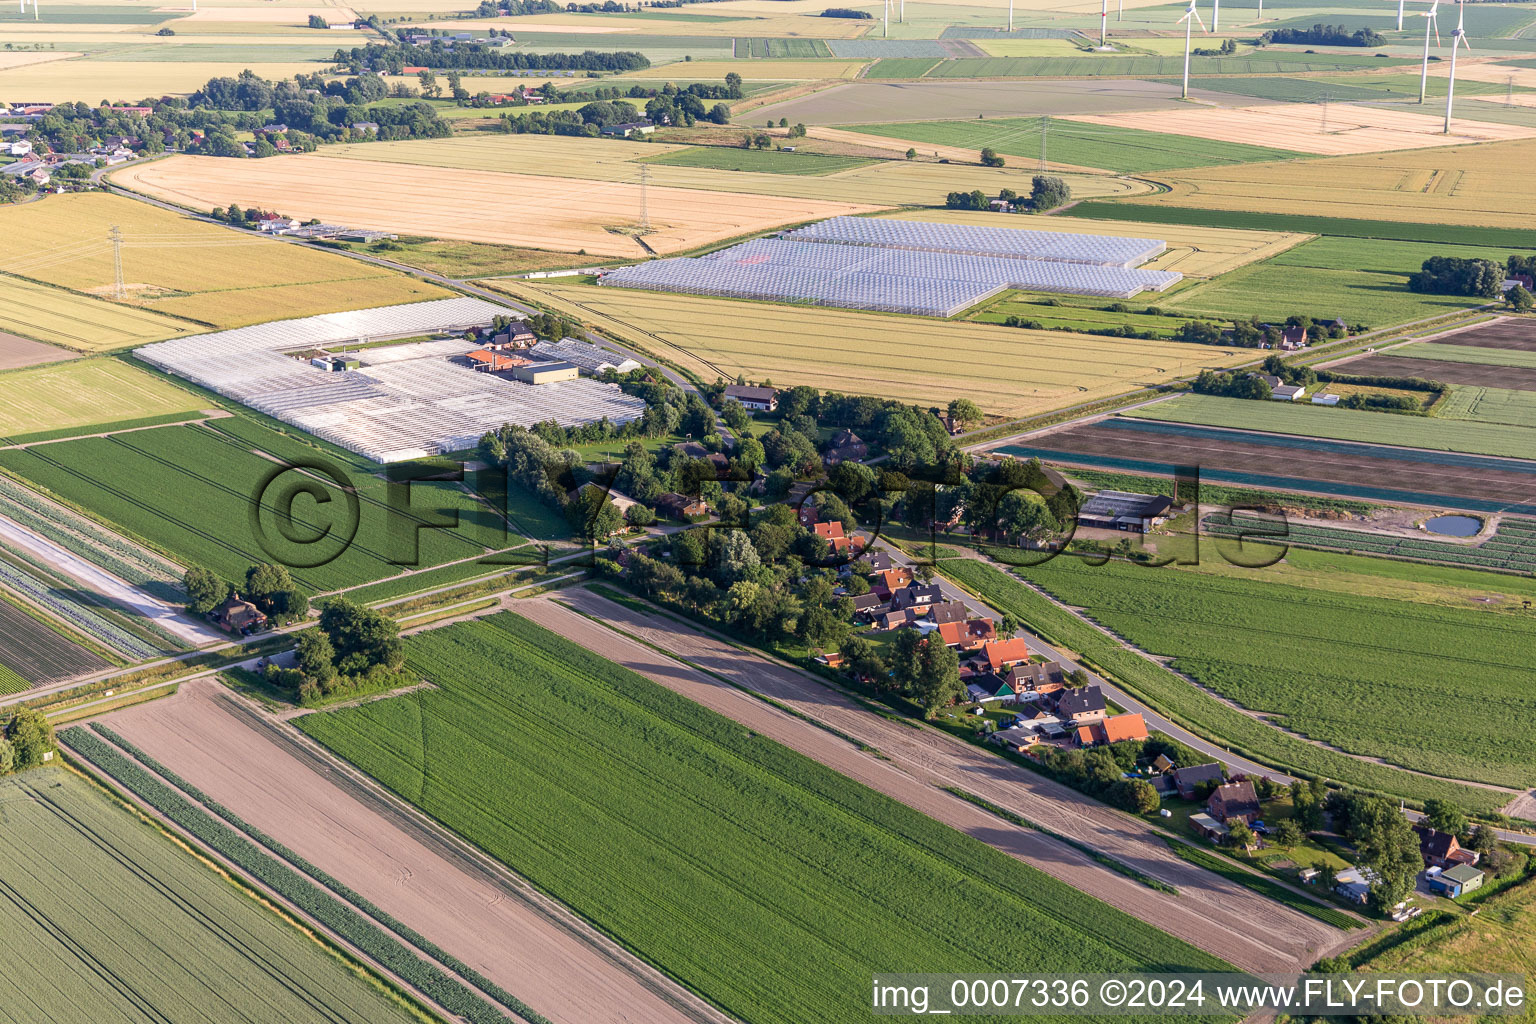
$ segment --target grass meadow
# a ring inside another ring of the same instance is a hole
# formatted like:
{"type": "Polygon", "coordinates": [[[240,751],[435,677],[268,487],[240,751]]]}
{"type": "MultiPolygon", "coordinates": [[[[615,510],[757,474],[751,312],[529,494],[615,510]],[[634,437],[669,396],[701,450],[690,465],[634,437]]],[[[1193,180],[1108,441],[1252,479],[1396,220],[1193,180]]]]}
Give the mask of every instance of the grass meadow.
{"type": "Polygon", "coordinates": [[[196,395],[116,358],[93,358],[41,366],[0,373],[0,444],[9,444],[22,435],[64,431],[88,432],[91,427],[147,418],[184,414],[192,419],[206,404],[196,395]]]}
{"type": "Polygon", "coordinates": [[[411,695],[302,718],[300,727],[733,1016],[759,1024],[865,1020],[848,984],[874,970],[917,970],[940,961],[956,970],[1169,970],[1215,964],[1213,959],[1021,863],[509,613],[412,636],[407,641],[408,662],[437,686],[411,695]],[[962,891],[988,914],[958,912],[954,894],[962,891]]]}
{"type": "Polygon", "coordinates": [[[0,845],[0,931],[10,949],[27,953],[9,957],[0,993],[19,1021],[152,1020],[178,1024],[260,1024],[275,1020],[323,1020],[337,1024],[390,1024],[424,1020],[381,986],[247,894],[76,774],[63,769],[42,768],[0,781],[6,842],[0,845]]]}
{"type": "Polygon", "coordinates": [[[1486,365],[1526,368],[1536,368],[1536,351],[1493,348],[1468,345],[1437,344],[1433,342],[1420,342],[1391,349],[1389,355],[1486,365]]]}
{"type": "Polygon", "coordinates": [[[1508,424],[1536,428],[1536,392],[1461,385],[1452,385],[1449,393],[1437,408],[1437,415],[1443,419],[1495,424],[1508,424]]]}

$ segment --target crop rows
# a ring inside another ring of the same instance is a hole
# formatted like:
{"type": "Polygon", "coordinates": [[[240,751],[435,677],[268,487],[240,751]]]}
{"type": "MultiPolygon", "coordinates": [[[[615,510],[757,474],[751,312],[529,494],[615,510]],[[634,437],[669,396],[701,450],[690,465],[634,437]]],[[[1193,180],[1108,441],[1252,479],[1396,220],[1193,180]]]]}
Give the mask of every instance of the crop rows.
{"type": "Polygon", "coordinates": [[[64,547],[73,553],[128,582],[166,599],[179,599],[180,570],[169,562],[137,545],[129,544],[91,521],[58,505],[40,499],[30,491],[0,476],[0,510],[5,516],[64,547]]]}
{"type": "Polygon", "coordinates": [[[159,656],[163,652],[143,640],[92,611],[72,597],[62,595],[60,589],[49,585],[0,557],[0,582],[9,587],[91,637],[135,660],[145,660],[159,656]]]}
{"type": "Polygon", "coordinates": [[[1512,390],[1466,385],[1453,385],[1437,407],[1436,414],[1439,418],[1536,427],[1536,392],[1512,390]]]}
{"type": "Polygon", "coordinates": [[[263,1024],[274,1021],[310,1021],[328,1024],[403,1024],[415,1019],[400,999],[335,955],[120,806],[83,777],[48,768],[0,780],[0,801],[4,802],[6,843],[0,845],[0,930],[12,955],[5,966],[6,1020],[37,1022],[199,1022],[203,1024],[263,1024]]]}
{"type": "Polygon", "coordinates": [[[227,826],[220,823],[91,733],[76,725],[59,734],[71,749],[206,845],[420,991],[453,1014],[463,1016],[474,1024],[512,1024],[507,1018],[466,987],[420,959],[383,930],[309,882],[227,826]]]}
{"type": "MultiPolygon", "coordinates": [[[[1391,766],[1354,758],[1293,736],[1219,701],[1163,667],[1131,651],[1003,571],[974,559],[945,560],[943,572],[983,597],[997,609],[1013,613],[1052,642],[1073,651],[1144,700],[1183,725],[1238,752],[1298,774],[1421,802],[1431,798],[1447,799],[1471,810],[1492,812],[1505,802],[1500,793],[1448,780],[1403,772],[1391,766]]],[[[1277,688],[1286,687],[1291,677],[1291,653],[1305,648],[1300,637],[1260,675],[1277,688]]],[[[1395,711],[1414,698],[1405,692],[1379,725],[1384,732],[1392,729],[1395,711]]],[[[1331,709],[1348,711],[1338,696],[1323,692],[1316,697],[1331,709]]],[[[1431,770],[1417,750],[1404,761],[1421,772],[1431,770]]],[[[1134,569],[1150,578],[1177,570],[1134,569]]],[[[1423,671],[1403,686],[1425,688],[1423,671]]],[[[1227,637],[1224,642],[1246,647],[1246,640],[1227,637]]],[[[1268,709],[1273,702],[1262,693],[1258,704],[1268,709]]],[[[1374,636],[1375,625],[1360,635],[1374,636]]],[[[1397,678],[1404,678],[1399,660],[1397,678]]]]}
{"type": "Polygon", "coordinates": [[[302,718],[304,730],[597,925],[641,956],[740,1019],[763,1023],[863,1020],[847,998],[847,980],[875,969],[904,970],[941,961],[958,969],[1134,970],[1149,964],[1210,964],[1211,958],[1012,859],[513,615],[507,614],[415,635],[406,642],[410,666],[437,684],[435,690],[302,718]],[[957,913],[952,894],[963,890],[992,913],[957,913]]]}
{"type": "Polygon", "coordinates": [[[1173,658],[1172,666],[1243,706],[1273,715],[1289,729],[1360,755],[1376,757],[1434,775],[1512,786],[1536,784],[1536,697],[1528,683],[1536,662],[1526,622],[1506,613],[1320,590],[1279,582],[1256,570],[1248,579],[1170,567],[1154,571],[1119,560],[1095,567],[1074,559],[1060,559],[1019,573],[1149,653],[1173,658]],[[1487,726],[1491,714],[1508,726],[1491,734],[1487,726]]]}
{"type": "Polygon", "coordinates": [[[91,729],[115,745],[208,810],[244,833],[257,844],[276,855],[436,960],[442,965],[505,1005],[512,1008],[529,1024],[551,1024],[546,1018],[460,960],[439,947],[288,847],[242,819],[232,811],[212,799],[151,756],[100,722],[91,722],[91,729]]]}
{"type": "MultiPolygon", "coordinates": [[[[21,691],[29,688],[34,683],[53,682],[93,670],[108,667],[105,661],[61,635],[8,601],[0,600],[0,664],[7,669],[0,677],[0,693],[21,691]]],[[[0,561],[0,569],[9,567],[0,561]]]]}
{"type": "MultiPolygon", "coordinates": [[[[1275,542],[1329,550],[1364,553],[1378,556],[1408,559],[1446,565],[1507,572],[1536,573],[1536,536],[1509,531],[1507,524],[1501,525],[1495,536],[1477,546],[1472,546],[1357,531],[1288,523],[1286,536],[1275,542]]],[[[1235,537],[1245,532],[1242,521],[1228,523],[1218,514],[1204,520],[1205,531],[1216,537],[1235,537]]]]}

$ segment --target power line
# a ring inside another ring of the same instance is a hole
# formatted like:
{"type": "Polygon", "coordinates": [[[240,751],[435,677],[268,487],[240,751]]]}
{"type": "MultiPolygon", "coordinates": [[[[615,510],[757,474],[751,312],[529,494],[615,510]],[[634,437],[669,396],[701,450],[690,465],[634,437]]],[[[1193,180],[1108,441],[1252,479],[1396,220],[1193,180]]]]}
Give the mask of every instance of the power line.
{"type": "Polygon", "coordinates": [[[116,225],[112,225],[109,234],[113,249],[114,270],[115,278],[114,298],[122,302],[126,297],[126,291],[124,281],[122,262],[122,248],[123,240],[120,228],[116,225]]]}

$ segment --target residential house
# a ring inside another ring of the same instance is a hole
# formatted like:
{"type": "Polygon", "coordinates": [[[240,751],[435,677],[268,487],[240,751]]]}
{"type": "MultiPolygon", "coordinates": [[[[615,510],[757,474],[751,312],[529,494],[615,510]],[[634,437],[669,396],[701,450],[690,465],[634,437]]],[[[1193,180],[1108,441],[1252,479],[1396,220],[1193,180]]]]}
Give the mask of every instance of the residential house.
{"type": "Polygon", "coordinates": [[[1015,695],[1010,687],[1003,681],[995,676],[990,675],[977,678],[967,685],[968,699],[978,703],[1013,700],[1015,695]]]}
{"type": "Polygon", "coordinates": [[[280,233],[301,226],[301,222],[295,219],[273,214],[261,216],[256,222],[256,230],[267,233],[280,233]]]}
{"type": "Polygon", "coordinates": [[[379,133],[379,123],[368,121],[361,121],[352,124],[352,129],[357,132],[376,135],[379,133]]]}
{"type": "Polygon", "coordinates": [[[868,446],[853,432],[845,428],[833,437],[824,456],[824,463],[830,467],[840,462],[851,461],[861,461],[868,457],[868,446]]]}
{"type": "Polygon", "coordinates": [[[924,614],[943,596],[941,587],[937,584],[921,584],[913,583],[892,593],[890,604],[892,612],[912,609],[918,614],[924,614]]]}
{"type": "MultiPolygon", "coordinates": [[[[985,618],[976,618],[966,621],[946,622],[939,625],[937,631],[946,646],[958,648],[962,652],[978,650],[986,643],[995,639],[995,628],[990,620],[985,618]]],[[[1012,684],[1008,683],[1010,695],[1017,694],[1012,684]]]]}
{"type": "Polygon", "coordinates": [[[498,352],[483,350],[475,350],[466,354],[465,358],[475,370],[483,372],[497,372],[510,371],[517,367],[530,365],[528,360],[498,352]]]}
{"type": "Polygon", "coordinates": [[[1126,713],[1110,716],[1078,727],[1077,738],[1079,745],[1085,747],[1099,745],[1106,745],[1127,740],[1144,740],[1148,738],[1148,732],[1141,713],[1126,713]]]}
{"type": "Polygon", "coordinates": [[[589,481],[568,492],[568,498],[573,501],[586,492],[596,489],[607,497],[621,513],[625,513],[630,508],[641,503],[627,495],[610,487],[605,487],[595,481],[589,481]]]}
{"type": "Polygon", "coordinates": [[[495,349],[510,347],[526,347],[534,344],[535,338],[533,330],[525,321],[513,321],[505,331],[495,334],[492,338],[488,347],[495,349]]]}
{"type": "Polygon", "coordinates": [[[1205,764],[1177,768],[1173,773],[1174,783],[1181,798],[1187,800],[1196,799],[1199,789],[1206,784],[1220,785],[1225,779],[1224,766],[1218,762],[1210,762],[1205,764]]]}
{"type": "Polygon", "coordinates": [[[1066,685],[1064,668],[1058,663],[1054,662],[1043,663],[1025,662],[1013,665],[1006,677],[1017,693],[1024,699],[1040,699],[1062,692],[1066,685]]]}
{"type": "Polygon", "coordinates": [[[912,583],[914,578],[911,570],[905,567],[887,568],[871,575],[871,584],[875,591],[883,591],[887,599],[899,589],[903,588],[912,583]]]}
{"type": "Polygon", "coordinates": [[[232,633],[258,632],[265,627],[268,618],[252,603],[241,599],[237,593],[232,593],[225,601],[210,613],[211,621],[216,625],[232,633]]]}
{"type": "Polygon", "coordinates": [[[1429,874],[1426,878],[1426,883],[1430,889],[1440,895],[1452,898],[1460,897],[1481,887],[1485,879],[1485,873],[1467,864],[1457,864],[1447,869],[1429,874]]]}
{"type": "Polygon", "coordinates": [[[776,410],[778,392],[775,388],[738,385],[728,385],[724,391],[725,398],[736,400],[745,408],[751,411],[772,412],[776,410]]]}
{"type": "Polygon", "coordinates": [[[1269,388],[1271,400],[1294,401],[1300,398],[1304,391],[1304,387],[1286,384],[1277,376],[1270,374],[1254,374],[1269,388]]]}
{"type": "Polygon", "coordinates": [[[0,149],[6,152],[13,157],[24,157],[32,153],[33,149],[32,143],[24,138],[10,143],[0,143],[0,149]]]}
{"type": "Polygon", "coordinates": [[[123,113],[135,116],[146,118],[153,114],[153,108],[146,106],[112,106],[108,109],[114,113],[123,113]]]}
{"type": "Polygon", "coordinates": [[[708,514],[708,504],[697,498],[689,497],[672,492],[665,492],[655,499],[656,511],[666,517],[681,520],[688,520],[708,514]]]}
{"type": "Polygon", "coordinates": [[[1223,822],[1235,818],[1240,819],[1247,825],[1260,818],[1260,808],[1258,799],[1252,782],[1242,779],[1217,786],[1207,801],[1207,809],[1214,817],[1223,822]]]}
{"type": "Polygon", "coordinates": [[[677,454],[694,459],[700,459],[708,461],[718,469],[725,469],[729,463],[728,457],[719,452],[712,452],[701,443],[694,441],[689,441],[674,445],[674,450],[677,454]]]}
{"type": "Polygon", "coordinates": [[[886,609],[887,600],[885,596],[870,590],[871,592],[853,597],[854,618],[861,621],[868,621],[876,614],[882,612],[886,609]]]}
{"type": "Polygon", "coordinates": [[[982,653],[986,665],[993,673],[1001,672],[1019,663],[1028,662],[1031,656],[1026,641],[1020,637],[983,644],[982,653]]]}
{"type": "Polygon", "coordinates": [[[1284,350],[1295,351],[1307,348],[1308,344],[1307,332],[1305,328],[1298,326],[1281,328],[1280,347],[1284,350]]]}
{"type": "Polygon", "coordinates": [[[872,629],[887,631],[903,627],[915,622],[917,618],[916,612],[910,608],[895,610],[885,607],[872,616],[872,629]]]}
{"type": "Polygon", "coordinates": [[[853,547],[853,541],[845,535],[842,522],[833,520],[825,523],[816,523],[813,528],[815,535],[828,541],[834,552],[840,554],[845,553],[853,547]]]}
{"type": "Polygon", "coordinates": [[[1095,685],[1065,689],[1057,701],[1056,710],[1058,717],[1076,723],[1087,722],[1104,718],[1106,711],[1106,703],[1101,689],[1095,685]]]}
{"type": "Polygon", "coordinates": [[[1427,866],[1445,869],[1460,864],[1475,865],[1481,856],[1475,851],[1467,850],[1461,847],[1455,835],[1439,831],[1422,824],[1416,824],[1412,827],[1419,838],[1421,854],[1427,866]]]}
{"type": "Polygon", "coordinates": [[[894,563],[888,551],[882,549],[867,551],[862,557],[866,560],[868,572],[884,572],[893,568],[894,563]]]}
{"type": "Polygon", "coordinates": [[[1038,731],[1034,728],[1027,726],[1016,726],[993,733],[987,738],[989,742],[1016,753],[1025,753],[1038,742],[1038,731]]]}
{"type": "Polygon", "coordinates": [[[930,606],[927,612],[929,621],[937,625],[962,623],[971,616],[964,603],[959,601],[937,601],[930,606]]]}

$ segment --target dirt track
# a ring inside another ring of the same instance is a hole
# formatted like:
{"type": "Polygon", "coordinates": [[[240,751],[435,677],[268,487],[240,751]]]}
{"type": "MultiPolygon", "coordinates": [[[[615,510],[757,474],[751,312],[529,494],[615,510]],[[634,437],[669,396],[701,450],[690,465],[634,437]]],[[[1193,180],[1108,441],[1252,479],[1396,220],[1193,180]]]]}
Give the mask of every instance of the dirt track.
{"type": "Polygon", "coordinates": [[[941,733],[880,717],[810,677],[659,617],[644,617],[583,588],[573,588],[557,595],[520,602],[514,610],[580,644],[945,823],[975,837],[1243,969],[1270,972],[1292,971],[1359,939],[1361,934],[1342,932],[1175,858],[1160,835],[1129,817],[1088,801],[1072,790],[941,733]],[[955,786],[985,798],[1051,830],[1071,837],[1180,889],[1178,897],[1157,892],[1099,864],[1072,847],[1034,831],[1016,827],[935,786],[955,786]],[[682,665],[555,602],[565,602],[708,671],[767,695],[880,751],[883,761],[828,731],[775,708],[710,675],[682,665]]]}
{"type": "Polygon", "coordinates": [[[731,1024],[729,1019],[588,927],[558,904],[436,834],[384,796],[315,759],[314,748],[290,729],[268,722],[211,678],[184,685],[176,695],[109,715],[110,727],[244,819],[300,854],[559,1024],[731,1024]]]}

